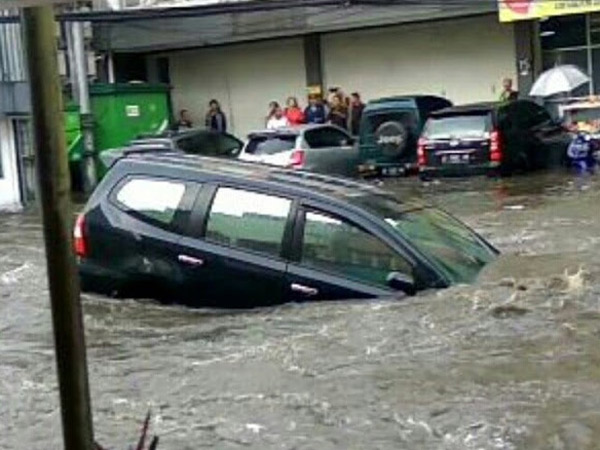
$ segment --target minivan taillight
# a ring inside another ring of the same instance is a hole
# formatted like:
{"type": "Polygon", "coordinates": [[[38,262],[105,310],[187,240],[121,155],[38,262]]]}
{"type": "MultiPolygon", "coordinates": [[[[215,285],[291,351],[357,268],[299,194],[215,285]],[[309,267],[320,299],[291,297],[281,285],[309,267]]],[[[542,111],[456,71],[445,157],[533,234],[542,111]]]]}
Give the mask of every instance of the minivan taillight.
{"type": "Polygon", "coordinates": [[[304,165],[305,161],[305,154],[304,150],[294,150],[290,156],[289,167],[296,169],[302,169],[304,165]]]}
{"type": "Polygon", "coordinates": [[[417,160],[419,167],[423,167],[427,165],[427,161],[426,150],[425,148],[427,144],[427,140],[424,138],[420,138],[418,142],[417,151],[417,160]]]}
{"type": "Polygon", "coordinates": [[[85,218],[84,214],[81,214],[77,217],[73,233],[74,241],[74,246],[75,254],[79,257],[87,257],[88,248],[86,240],[85,225],[85,218]]]}
{"type": "Polygon", "coordinates": [[[500,163],[503,158],[503,152],[501,138],[500,134],[498,130],[495,130],[490,133],[490,161],[500,163]]]}

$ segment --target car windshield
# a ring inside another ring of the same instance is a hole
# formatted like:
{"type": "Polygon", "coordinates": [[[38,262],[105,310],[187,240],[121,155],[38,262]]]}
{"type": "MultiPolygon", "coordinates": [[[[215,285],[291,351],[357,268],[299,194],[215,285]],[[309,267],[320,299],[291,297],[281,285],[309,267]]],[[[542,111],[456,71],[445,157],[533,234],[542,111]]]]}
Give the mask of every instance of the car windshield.
{"type": "Polygon", "coordinates": [[[495,258],[496,252],[482,241],[473,231],[456,219],[442,211],[431,207],[413,206],[402,204],[389,197],[377,195],[369,195],[360,199],[359,203],[364,207],[379,215],[421,253],[435,264],[439,266],[453,283],[465,283],[473,281],[484,266],[495,258]]]}
{"type": "Polygon", "coordinates": [[[246,148],[245,152],[250,154],[259,155],[270,155],[286,151],[293,150],[295,147],[297,136],[293,135],[278,135],[276,136],[255,136],[251,137],[246,148]]]}
{"type": "Polygon", "coordinates": [[[476,137],[483,137],[491,128],[491,117],[490,113],[484,113],[480,114],[475,114],[456,116],[448,116],[428,119],[423,135],[429,139],[434,139],[476,137]]]}

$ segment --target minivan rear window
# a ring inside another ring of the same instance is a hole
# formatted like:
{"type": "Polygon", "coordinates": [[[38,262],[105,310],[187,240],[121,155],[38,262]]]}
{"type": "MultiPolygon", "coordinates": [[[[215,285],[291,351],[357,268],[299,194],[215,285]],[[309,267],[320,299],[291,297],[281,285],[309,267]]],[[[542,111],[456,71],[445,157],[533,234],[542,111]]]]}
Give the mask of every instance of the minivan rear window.
{"type": "Polygon", "coordinates": [[[270,155],[291,150],[294,150],[297,137],[296,135],[279,135],[275,136],[257,136],[251,137],[247,145],[245,152],[250,154],[259,155],[270,155]]]}
{"type": "Polygon", "coordinates": [[[491,131],[492,125],[491,113],[482,113],[480,114],[474,114],[449,116],[430,118],[427,123],[424,130],[424,136],[430,139],[443,139],[473,137],[483,137],[487,132],[491,131]]]}

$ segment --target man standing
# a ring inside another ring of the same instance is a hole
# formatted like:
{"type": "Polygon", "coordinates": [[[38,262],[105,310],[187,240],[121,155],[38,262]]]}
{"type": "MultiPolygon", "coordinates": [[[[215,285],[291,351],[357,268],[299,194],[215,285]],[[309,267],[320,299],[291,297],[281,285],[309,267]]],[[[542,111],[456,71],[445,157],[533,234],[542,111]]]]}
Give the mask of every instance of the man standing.
{"type": "Polygon", "coordinates": [[[361,99],[360,95],[357,91],[351,94],[351,99],[350,126],[350,131],[352,135],[356,136],[359,134],[360,124],[361,119],[365,106],[361,99]]]}
{"type": "Polygon", "coordinates": [[[186,109],[182,109],[179,113],[179,118],[175,125],[174,129],[180,131],[185,129],[189,129],[193,128],[193,123],[190,116],[189,111],[186,109]]]}
{"type": "Polygon", "coordinates": [[[225,114],[221,110],[219,102],[214,99],[209,102],[209,110],[207,113],[205,122],[206,126],[209,130],[215,131],[221,133],[225,133],[227,130],[227,122],[225,114]]]}
{"type": "Polygon", "coordinates": [[[309,105],[305,111],[305,117],[306,123],[311,124],[321,124],[325,123],[327,118],[327,114],[324,106],[321,100],[320,96],[314,95],[309,95],[309,105]]]}
{"type": "Polygon", "coordinates": [[[501,92],[499,100],[504,103],[512,101],[517,100],[518,96],[517,92],[513,90],[513,82],[511,78],[505,78],[502,83],[503,87],[503,91],[501,92]]]}

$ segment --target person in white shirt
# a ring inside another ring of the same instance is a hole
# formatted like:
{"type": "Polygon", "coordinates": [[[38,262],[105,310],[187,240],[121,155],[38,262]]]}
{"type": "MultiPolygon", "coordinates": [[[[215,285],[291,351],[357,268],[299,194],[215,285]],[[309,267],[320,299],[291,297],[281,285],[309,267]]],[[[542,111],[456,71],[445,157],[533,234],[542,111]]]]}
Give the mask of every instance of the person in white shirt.
{"type": "Polygon", "coordinates": [[[289,127],[290,125],[289,121],[283,113],[282,108],[278,106],[275,110],[273,114],[267,123],[267,129],[275,129],[289,127]]]}

